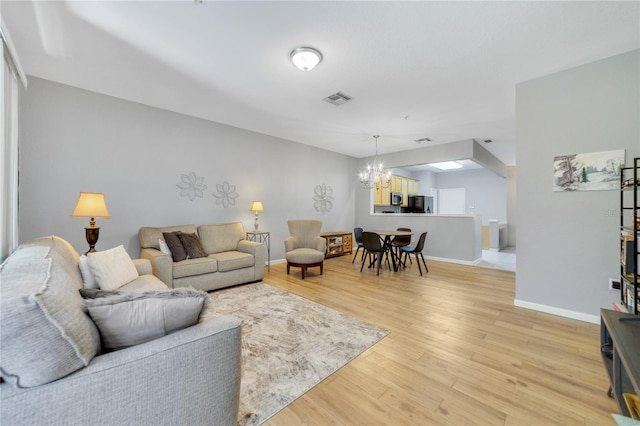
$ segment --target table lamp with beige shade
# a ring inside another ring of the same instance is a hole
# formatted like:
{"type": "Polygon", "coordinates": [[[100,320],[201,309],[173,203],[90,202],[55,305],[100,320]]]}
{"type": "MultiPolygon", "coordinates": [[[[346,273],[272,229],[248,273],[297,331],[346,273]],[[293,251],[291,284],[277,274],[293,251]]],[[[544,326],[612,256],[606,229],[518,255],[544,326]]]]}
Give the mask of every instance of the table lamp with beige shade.
{"type": "Polygon", "coordinates": [[[259,212],[265,211],[264,210],[264,209],[261,201],[252,201],[250,211],[255,212],[254,231],[258,231],[259,229],[258,216],[259,212]]]}
{"type": "Polygon", "coordinates": [[[89,226],[85,227],[86,239],[90,248],[85,254],[96,251],[95,246],[98,240],[100,227],[96,225],[95,218],[103,218],[107,219],[111,217],[106,205],[104,193],[84,192],[80,192],[80,194],[74,209],[70,217],[90,218],[89,226]]]}

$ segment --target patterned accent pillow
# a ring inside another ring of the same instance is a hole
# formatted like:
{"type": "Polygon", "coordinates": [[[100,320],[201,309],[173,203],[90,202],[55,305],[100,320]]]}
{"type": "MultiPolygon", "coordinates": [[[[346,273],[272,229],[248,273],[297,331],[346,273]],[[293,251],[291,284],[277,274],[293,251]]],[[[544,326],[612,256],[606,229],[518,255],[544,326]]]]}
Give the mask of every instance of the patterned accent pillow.
{"type": "Polygon", "coordinates": [[[208,253],[204,249],[198,236],[194,233],[186,234],[188,233],[182,233],[178,235],[178,236],[183,246],[187,253],[190,258],[196,258],[207,257],[208,253]]]}
{"type": "Polygon", "coordinates": [[[210,298],[206,292],[190,288],[179,288],[177,289],[157,290],[141,292],[115,291],[106,291],[91,289],[81,289],[80,294],[84,297],[83,301],[93,321],[99,329],[104,350],[117,350],[147,342],[190,326],[197,323],[204,306],[210,298]]]}
{"type": "Polygon", "coordinates": [[[168,246],[171,251],[174,262],[178,262],[187,259],[187,253],[184,248],[178,236],[181,234],[181,231],[176,231],[174,232],[163,232],[164,239],[168,246]]]}

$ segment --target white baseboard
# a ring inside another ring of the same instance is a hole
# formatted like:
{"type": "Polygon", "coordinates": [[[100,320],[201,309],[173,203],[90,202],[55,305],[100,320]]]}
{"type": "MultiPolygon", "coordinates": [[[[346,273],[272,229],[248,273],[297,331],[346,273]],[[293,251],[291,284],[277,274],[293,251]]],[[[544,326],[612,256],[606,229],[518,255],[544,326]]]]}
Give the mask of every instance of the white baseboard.
{"type": "Polygon", "coordinates": [[[600,317],[596,315],[592,315],[550,306],[515,299],[514,304],[515,306],[533,310],[582,321],[597,324],[601,323],[600,317]]]}
{"type": "Polygon", "coordinates": [[[431,260],[444,262],[472,266],[476,265],[476,264],[482,260],[483,259],[477,259],[474,261],[469,261],[457,259],[445,258],[430,256],[424,256],[426,260],[431,260]]]}
{"type": "MultiPolygon", "coordinates": [[[[483,260],[481,258],[474,261],[468,261],[456,259],[436,257],[430,256],[424,256],[425,260],[431,260],[451,263],[472,266],[474,266],[483,260]]],[[[272,259],[271,261],[271,265],[283,263],[286,263],[286,259],[272,259]]]]}

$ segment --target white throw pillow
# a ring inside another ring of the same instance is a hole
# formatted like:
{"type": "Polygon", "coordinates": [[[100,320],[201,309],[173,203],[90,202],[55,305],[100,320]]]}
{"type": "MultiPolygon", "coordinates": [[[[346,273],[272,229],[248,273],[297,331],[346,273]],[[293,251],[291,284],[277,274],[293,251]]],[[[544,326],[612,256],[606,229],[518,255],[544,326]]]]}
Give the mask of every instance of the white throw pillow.
{"type": "Polygon", "coordinates": [[[100,288],[88,265],[88,260],[87,256],[83,254],[79,259],[79,266],[83,280],[83,287],[90,289],[98,289],[100,288]]]}
{"type": "Polygon", "coordinates": [[[159,247],[161,252],[168,255],[172,255],[172,254],[165,240],[163,239],[159,239],[158,244],[159,242],[159,247]]]}
{"type": "Polygon", "coordinates": [[[134,280],[139,276],[134,264],[130,257],[122,245],[102,252],[94,252],[87,255],[87,262],[91,271],[102,290],[115,290],[134,280]]]}

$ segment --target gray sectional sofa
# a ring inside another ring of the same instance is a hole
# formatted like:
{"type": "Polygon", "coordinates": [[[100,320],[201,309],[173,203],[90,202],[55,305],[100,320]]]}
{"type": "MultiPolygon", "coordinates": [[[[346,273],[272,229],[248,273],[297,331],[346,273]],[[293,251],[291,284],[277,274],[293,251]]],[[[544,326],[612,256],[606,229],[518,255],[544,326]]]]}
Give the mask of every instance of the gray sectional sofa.
{"type": "Polygon", "coordinates": [[[242,223],[237,222],[228,224],[186,225],[163,227],[143,227],[139,229],[139,239],[141,247],[140,258],[147,259],[151,262],[153,274],[160,278],[169,288],[188,287],[208,291],[245,283],[258,281],[263,278],[267,254],[265,245],[261,243],[248,241],[242,223]],[[164,237],[163,233],[169,233],[178,231],[187,234],[197,234],[208,256],[183,260],[175,262],[170,254],[163,253],[160,249],[160,242],[164,237]]]}
{"type": "MultiPolygon", "coordinates": [[[[0,360],[0,425],[235,425],[237,421],[241,374],[241,323],[235,316],[223,316],[214,318],[144,343],[102,354],[100,333],[85,308],[79,291],[83,286],[78,254],[68,242],[54,235],[30,241],[19,246],[0,267],[0,346],[2,353],[0,360]]],[[[141,277],[120,289],[134,291],[167,288],[160,280],[149,274],[151,268],[147,261],[136,264],[141,277]]]]}

